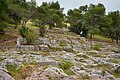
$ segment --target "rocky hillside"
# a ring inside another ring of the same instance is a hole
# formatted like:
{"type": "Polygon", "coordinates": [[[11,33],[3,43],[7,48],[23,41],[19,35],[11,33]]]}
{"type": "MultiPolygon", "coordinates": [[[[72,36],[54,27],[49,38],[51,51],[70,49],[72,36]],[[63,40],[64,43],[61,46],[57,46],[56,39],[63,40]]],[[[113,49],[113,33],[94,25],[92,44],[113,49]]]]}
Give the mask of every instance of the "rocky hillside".
{"type": "Polygon", "coordinates": [[[61,32],[49,31],[51,32],[47,33],[45,37],[42,37],[37,40],[31,45],[23,45],[19,46],[16,50],[11,50],[13,49],[4,52],[0,51],[0,80],[120,80],[120,46],[111,45],[107,43],[104,42],[88,41],[83,37],[81,37],[78,35],[72,33],[66,32],[65,33],[60,31],[61,32]],[[30,49],[27,48],[29,47],[30,49]]]}

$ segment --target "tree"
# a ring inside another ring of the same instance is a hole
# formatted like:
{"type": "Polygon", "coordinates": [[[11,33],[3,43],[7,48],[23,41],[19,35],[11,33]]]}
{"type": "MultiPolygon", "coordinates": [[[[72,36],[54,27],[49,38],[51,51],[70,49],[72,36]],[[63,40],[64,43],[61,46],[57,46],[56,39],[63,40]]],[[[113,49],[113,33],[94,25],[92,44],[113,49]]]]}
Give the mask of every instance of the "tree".
{"type": "Polygon", "coordinates": [[[87,19],[86,17],[86,23],[87,23],[90,34],[90,39],[92,39],[93,34],[96,34],[96,30],[99,31],[99,30],[101,26],[100,27],[101,23],[101,22],[105,15],[105,8],[103,4],[98,3],[98,5],[90,4],[89,8],[88,6],[88,12],[87,10],[86,15],[87,19]]]}
{"type": "Polygon", "coordinates": [[[110,35],[109,36],[113,39],[115,39],[117,44],[118,44],[118,43],[120,36],[120,12],[118,11],[112,11],[114,12],[109,12],[108,15],[108,17],[112,19],[112,23],[110,27],[109,28],[109,33],[110,35]]]}
{"type": "Polygon", "coordinates": [[[4,28],[8,26],[7,25],[9,22],[8,10],[7,1],[5,0],[0,0],[0,34],[2,34],[3,36],[4,32],[4,28]]]}
{"type": "Polygon", "coordinates": [[[61,17],[58,15],[56,10],[52,9],[50,9],[47,13],[48,17],[47,18],[47,24],[49,25],[49,29],[52,29],[52,27],[58,27],[59,25],[62,21],[61,17]]]}
{"type": "Polygon", "coordinates": [[[60,10],[60,5],[58,1],[54,2],[52,1],[51,3],[49,2],[50,9],[60,10]]]}
{"type": "Polygon", "coordinates": [[[38,22],[35,24],[39,27],[39,31],[41,36],[44,37],[45,30],[45,26],[47,21],[47,14],[46,9],[48,9],[48,8],[47,4],[46,7],[43,2],[42,6],[38,6],[37,8],[37,12],[36,19],[34,19],[38,22]],[[44,6],[44,7],[43,8],[43,6],[44,6]]]}
{"type": "Polygon", "coordinates": [[[36,4],[35,0],[31,0],[30,2],[26,2],[26,0],[7,0],[9,12],[9,14],[13,20],[15,25],[16,25],[15,29],[16,27],[17,29],[17,24],[21,22],[22,19],[22,27],[26,27],[26,23],[32,18],[33,18],[36,12],[36,4]]]}
{"type": "Polygon", "coordinates": [[[47,3],[48,2],[43,2],[42,5],[37,7],[37,12],[36,16],[33,21],[34,21],[37,26],[38,26],[40,30],[39,30],[42,37],[45,31],[45,26],[48,25],[50,30],[51,29],[54,27],[59,27],[59,29],[62,24],[64,16],[63,12],[63,8],[60,8],[60,5],[58,1],[56,2],[52,2],[54,1],[47,3]]]}
{"type": "Polygon", "coordinates": [[[17,27],[17,25],[21,23],[21,18],[20,13],[22,8],[21,7],[22,5],[20,4],[22,4],[24,0],[23,1],[21,0],[22,1],[18,0],[7,0],[8,7],[9,11],[9,15],[12,20],[10,21],[14,21],[11,23],[15,24],[15,30],[17,27]]]}
{"type": "Polygon", "coordinates": [[[70,29],[70,31],[77,33],[75,34],[80,34],[81,30],[83,32],[82,36],[85,36],[83,37],[87,36],[87,33],[88,31],[86,27],[87,26],[86,23],[85,19],[86,21],[85,17],[86,19],[85,14],[87,12],[88,6],[86,5],[84,6],[80,6],[79,9],[69,10],[67,14],[68,14],[67,18],[67,22],[69,22],[71,26],[69,29],[70,29]]]}
{"type": "Polygon", "coordinates": [[[23,4],[24,6],[22,9],[20,14],[22,18],[22,27],[26,27],[26,23],[32,18],[35,17],[36,11],[36,4],[35,0],[31,0],[30,2],[26,2],[23,4]]]}
{"type": "Polygon", "coordinates": [[[53,2],[52,0],[51,4],[49,1],[48,7],[49,9],[47,11],[47,24],[48,24],[50,29],[52,29],[52,27],[60,27],[60,24],[62,24],[62,22],[64,19],[63,8],[60,8],[60,5],[58,1],[57,2],[53,2]]]}

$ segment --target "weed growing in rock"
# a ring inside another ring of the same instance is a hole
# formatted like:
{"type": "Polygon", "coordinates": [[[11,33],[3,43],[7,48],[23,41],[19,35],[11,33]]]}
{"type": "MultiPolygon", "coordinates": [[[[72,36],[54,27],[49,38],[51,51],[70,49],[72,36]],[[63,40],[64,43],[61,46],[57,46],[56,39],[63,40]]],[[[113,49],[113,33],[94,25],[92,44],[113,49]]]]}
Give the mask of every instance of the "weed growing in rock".
{"type": "Polygon", "coordinates": [[[4,59],[0,57],[0,62],[4,60],[4,59]]]}
{"type": "Polygon", "coordinates": [[[64,61],[64,63],[59,64],[59,67],[63,69],[63,70],[66,74],[70,75],[75,74],[69,69],[74,65],[72,63],[68,61],[64,61]]]}
{"type": "Polygon", "coordinates": [[[8,63],[6,66],[7,70],[13,75],[15,75],[21,71],[23,67],[21,65],[18,69],[17,67],[19,66],[8,63]]]}
{"type": "Polygon", "coordinates": [[[101,44],[97,44],[93,46],[92,45],[91,49],[99,51],[101,51],[101,49],[99,49],[103,46],[101,44]]]}

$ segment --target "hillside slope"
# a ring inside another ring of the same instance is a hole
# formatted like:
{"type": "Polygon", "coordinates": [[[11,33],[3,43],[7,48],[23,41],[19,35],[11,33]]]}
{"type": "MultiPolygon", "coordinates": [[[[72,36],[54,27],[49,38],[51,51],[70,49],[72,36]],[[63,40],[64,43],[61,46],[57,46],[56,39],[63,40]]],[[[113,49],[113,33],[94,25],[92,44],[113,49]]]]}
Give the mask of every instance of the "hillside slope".
{"type": "MultiPolygon", "coordinates": [[[[11,50],[3,52],[0,52],[0,66],[3,68],[1,69],[6,69],[12,76],[15,80],[89,80],[87,79],[94,80],[115,80],[120,78],[120,46],[111,45],[111,44],[103,42],[92,41],[88,41],[83,37],[79,37],[81,36],[72,33],[66,32],[64,32],[52,30],[48,32],[45,37],[40,37],[35,43],[34,41],[34,45],[27,45],[29,46],[33,46],[34,48],[34,50],[29,51],[29,50],[22,47],[18,50],[11,50]]],[[[5,79],[5,76],[1,76],[4,77],[5,79]]]]}

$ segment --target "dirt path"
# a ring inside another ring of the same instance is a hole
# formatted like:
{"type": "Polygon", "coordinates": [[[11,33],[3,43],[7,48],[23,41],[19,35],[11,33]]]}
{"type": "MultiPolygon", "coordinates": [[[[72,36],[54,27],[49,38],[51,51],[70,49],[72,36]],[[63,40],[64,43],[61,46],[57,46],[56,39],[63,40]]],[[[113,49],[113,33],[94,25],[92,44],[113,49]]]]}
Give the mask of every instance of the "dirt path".
{"type": "Polygon", "coordinates": [[[13,40],[9,40],[2,43],[0,43],[0,46],[13,42],[16,42],[16,39],[11,39],[13,40]]]}
{"type": "Polygon", "coordinates": [[[5,48],[4,47],[8,48],[7,47],[9,48],[10,47],[15,47],[16,46],[16,42],[17,38],[19,35],[10,33],[8,32],[6,32],[4,36],[2,36],[4,37],[0,39],[0,46],[1,50],[5,48]]]}

